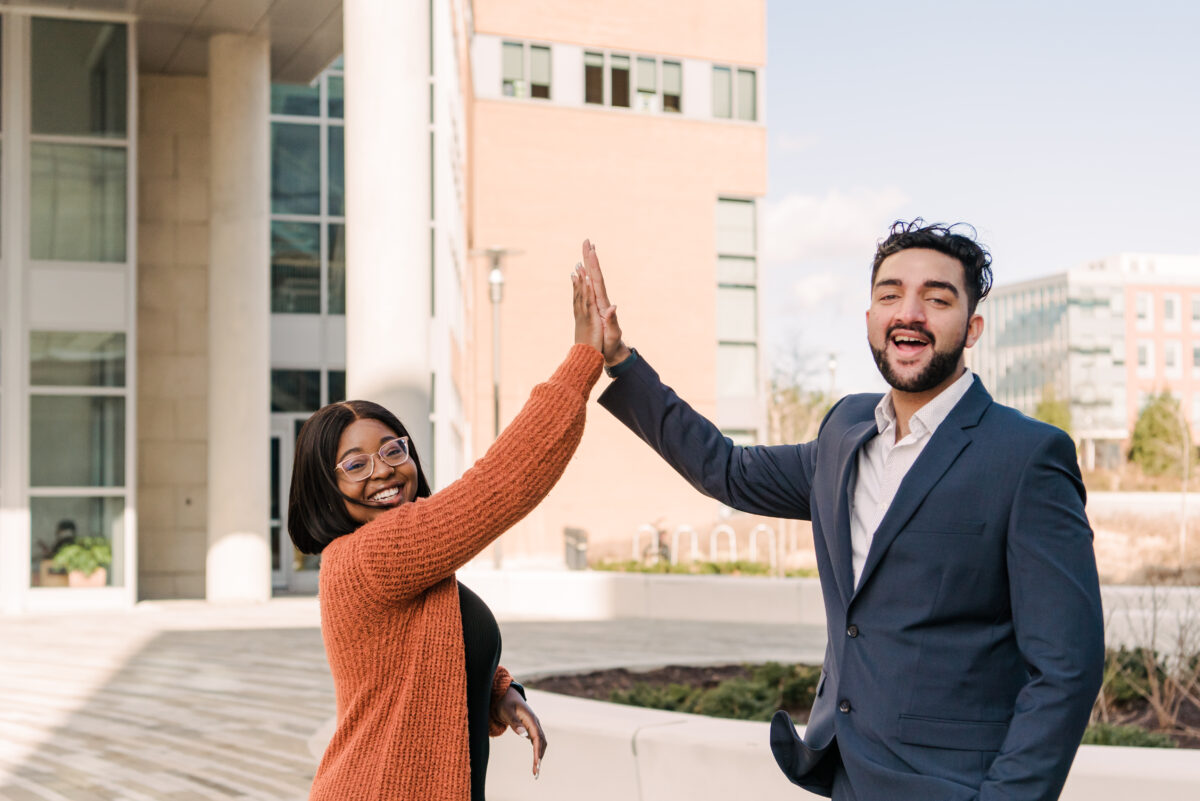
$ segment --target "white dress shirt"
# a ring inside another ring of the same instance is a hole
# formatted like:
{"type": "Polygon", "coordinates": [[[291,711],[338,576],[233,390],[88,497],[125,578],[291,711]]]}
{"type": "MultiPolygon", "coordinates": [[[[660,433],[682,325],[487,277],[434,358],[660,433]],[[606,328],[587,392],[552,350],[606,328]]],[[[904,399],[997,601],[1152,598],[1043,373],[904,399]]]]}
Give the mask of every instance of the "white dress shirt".
{"type": "Polygon", "coordinates": [[[859,582],[875,532],[891,504],[902,481],[938,427],[966,393],[974,380],[974,374],[968,368],[960,378],[913,414],[909,423],[910,434],[896,442],[897,424],[891,391],[885,394],[875,409],[875,415],[878,434],[869,440],[859,452],[857,459],[857,478],[852,497],[851,526],[852,560],[855,587],[859,582]]]}

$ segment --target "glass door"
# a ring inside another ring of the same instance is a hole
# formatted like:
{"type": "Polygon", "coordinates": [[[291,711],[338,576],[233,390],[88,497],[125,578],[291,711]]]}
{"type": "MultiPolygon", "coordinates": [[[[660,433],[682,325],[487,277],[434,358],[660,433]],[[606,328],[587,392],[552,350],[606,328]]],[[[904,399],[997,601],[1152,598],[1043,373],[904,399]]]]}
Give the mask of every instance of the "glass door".
{"type": "Polygon", "coordinates": [[[287,532],[287,512],[296,437],[308,414],[274,413],[271,418],[271,440],[270,444],[271,476],[270,523],[271,528],[272,586],[275,593],[298,594],[316,594],[320,557],[304,554],[295,549],[287,532]]]}

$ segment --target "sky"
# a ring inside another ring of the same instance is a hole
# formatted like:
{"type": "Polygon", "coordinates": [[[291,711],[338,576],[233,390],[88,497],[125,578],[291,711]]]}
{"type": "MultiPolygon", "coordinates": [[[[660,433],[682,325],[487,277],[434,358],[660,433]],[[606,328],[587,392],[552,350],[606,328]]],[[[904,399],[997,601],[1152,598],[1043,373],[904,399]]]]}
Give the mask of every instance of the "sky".
{"type": "Polygon", "coordinates": [[[864,316],[868,302],[870,261],[890,222],[920,216],[931,222],[970,222],[993,255],[996,285],[1065,271],[1087,261],[1121,252],[1200,253],[1200,45],[1200,3],[1189,0],[1006,0],[821,3],[808,0],[767,0],[766,122],[769,142],[768,192],[763,209],[763,333],[772,365],[804,364],[811,389],[830,389],[829,354],[836,354],[835,393],[885,390],[867,349],[864,316]]]}

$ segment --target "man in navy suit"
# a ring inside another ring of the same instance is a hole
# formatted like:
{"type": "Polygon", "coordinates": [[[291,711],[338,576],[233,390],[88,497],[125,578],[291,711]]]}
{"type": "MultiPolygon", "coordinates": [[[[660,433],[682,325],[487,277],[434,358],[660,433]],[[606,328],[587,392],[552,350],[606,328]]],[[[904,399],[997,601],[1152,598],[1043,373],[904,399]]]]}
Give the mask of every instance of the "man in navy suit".
{"type": "Polygon", "coordinates": [[[625,346],[593,247],[584,242],[584,258],[606,325],[604,356],[612,382],[599,401],[705,495],[752,514],[811,520],[827,620],[828,644],[816,697],[803,739],[783,711],[771,723],[771,748],[788,779],[823,796],[861,801],[1041,800],[1058,798],[1101,683],[1105,650],[1099,584],[1074,443],[1064,432],[996,403],[965,364],[964,349],[977,342],[985,323],[975,308],[991,287],[991,256],[970,235],[919,220],[895,224],[873,258],[866,336],[878,367],[891,388],[887,394],[846,396],[828,412],[815,441],[797,445],[738,447],[664,385],[643,356],[625,346]]]}

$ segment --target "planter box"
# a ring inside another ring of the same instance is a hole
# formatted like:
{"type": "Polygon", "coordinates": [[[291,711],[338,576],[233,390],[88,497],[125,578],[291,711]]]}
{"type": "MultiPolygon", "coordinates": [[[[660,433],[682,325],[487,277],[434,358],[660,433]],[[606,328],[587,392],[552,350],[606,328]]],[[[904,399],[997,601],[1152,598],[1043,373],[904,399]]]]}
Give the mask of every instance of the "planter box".
{"type": "Polygon", "coordinates": [[[70,571],[67,575],[67,586],[74,588],[86,588],[105,587],[107,584],[107,572],[106,568],[100,567],[88,576],[79,571],[70,571]]]}

